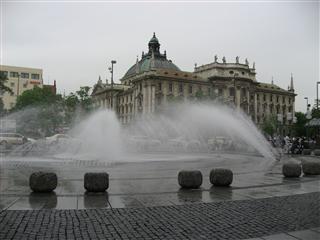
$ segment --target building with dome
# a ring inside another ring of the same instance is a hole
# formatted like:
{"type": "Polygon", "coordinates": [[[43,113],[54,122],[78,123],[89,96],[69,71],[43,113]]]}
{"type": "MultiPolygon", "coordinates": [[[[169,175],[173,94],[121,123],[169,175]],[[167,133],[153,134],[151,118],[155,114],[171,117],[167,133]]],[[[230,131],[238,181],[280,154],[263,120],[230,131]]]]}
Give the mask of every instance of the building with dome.
{"type": "Polygon", "coordinates": [[[292,75],[288,91],[279,87],[272,82],[269,84],[256,81],[256,74],[255,63],[250,68],[249,63],[246,58],[245,63],[239,63],[239,56],[234,63],[228,63],[224,56],[221,63],[215,55],[214,62],[200,66],[196,66],[192,72],[184,71],[180,70],[172,61],[168,59],[165,51],[161,54],[159,41],[154,34],[148,44],[148,53],[142,53],[142,57],[131,67],[120,80],[120,84],[103,83],[100,77],[93,89],[92,96],[95,108],[109,108],[114,110],[123,124],[127,124],[138,116],[153,114],[162,110],[173,101],[192,101],[203,98],[208,99],[212,99],[219,102],[230,105],[242,110],[252,117],[252,120],[259,125],[263,123],[269,116],[276,116],[279,122],[283,127],[283,133],[287,132],[294,119],[294,104],[295,96],[292,75]]]}

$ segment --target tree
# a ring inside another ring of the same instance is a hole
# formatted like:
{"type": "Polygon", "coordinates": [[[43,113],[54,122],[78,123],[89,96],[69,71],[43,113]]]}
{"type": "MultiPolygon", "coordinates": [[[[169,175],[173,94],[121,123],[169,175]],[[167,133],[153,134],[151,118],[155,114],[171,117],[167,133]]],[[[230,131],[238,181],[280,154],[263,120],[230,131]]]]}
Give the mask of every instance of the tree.
{"type": "Polygon", "coordinates": [[[12,89],[5,85],[8,79],[6,74],[4,72],[0,71],[0,92],[2,93],[6,92],[10,93],[14,94],[13,93],[12,89]]]}
{"type": "Polygon", "coordinates": [[[300,112],[295,112],[296,122],[297,123],[294,123],[293,127],[295,134],[295,135],[300,137],[302,136],[306,136],[306,129],[305,125],[308,121],[304,113],[300,112]]]}
{"type": "Polygon", "coordinates": [[[15,108],[16,109],[20,109],[24,108],[28,106],[38,106],[52,104],[57,102],[61,100],[61,95],[57,95],[52,92],[49,88],[42,88],[35,86],[33,89],[24,91],[19,97],[18,95],[17,102],[15,108]]]}
{"type": "MultiPolygon", "coordinates": [[[[13,94],[13,93],[12,89],[7,86],[6,85],[7,80],[8,80],[7,76],[4,72],[0,71],[0,95],[4,94],[6,92],[13,94]]],[[[1,96],[0,99],[0,112],[1,116],[5,111],[4,106],[4,104],[1,96]]]]}
{"type": "Polygon", "coordinates": [[[277,127],[277,120],[276,116],[272,115],[265,119],[262,125],[262,130],[267,134],[271,136],[272,136],[276,133],[277,127]]]}
{"type": "Polygon", "coordinates": [[[83,111],[88,112],[90,111],[92,106],[92,102],[91,98],[89,94],[89,92],[91,88],[87,86],[82,86],[84,87],[80,87],[80,90],[76,91],[77,96],[78,96],[81,108],[83,111]]]}
{"type": "Polygon", "coordinates": [[[57,95],[52,92],[49,88],[43,87],[45,88],[34,87],[33,89],[24,91],[20,96],[18,96],[16,105],[13,111],[15,112],[16,119],[19,132],[31,136],[36,136],[40,132],[46,135],[50,135],[54,134],[59,127],[63,125],[63,100],[61,95],[57,95]]]}
{"type": "Polygon", "coordinates": [[[64,106],[65,124],[68,125],[72,125],[77,118],[81,118],[89,113],[92,109],[92,100],[89,93],[91,88],[87,86],[83,86],[75,93],[71,92],[69,95],[65,96],[63,100],[64,102],[64,106]]]}

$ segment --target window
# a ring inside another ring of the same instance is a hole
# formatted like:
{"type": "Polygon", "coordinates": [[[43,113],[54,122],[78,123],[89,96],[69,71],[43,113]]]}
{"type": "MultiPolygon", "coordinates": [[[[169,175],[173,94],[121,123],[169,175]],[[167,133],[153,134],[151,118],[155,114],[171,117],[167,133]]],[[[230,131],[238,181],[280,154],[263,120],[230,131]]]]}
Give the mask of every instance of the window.
{"type": "Polygon", "coordinates": [[[233,71],[229,71],[230,75],[231,74],[235,73],[233,71]]]}
{"type": "Polygon", "coordinates": [[[264,94],[263,97],[263,101],[266,101],[266,94],[264,94]]]}
{"type": "Polygon", "coordinates": [[[218,89],[218,93],[220,97],[223,93],[223,89],[218,89]]]}
{"type": "Polygon", "coordinates": [[[192,85],[189,85],[189,94],[192,94],[193,90],[192,85]]]}
{"type": "Polygon", "coordinates": [[[229,88],[229,96],[234,96],[234,92],[235,93],[233,86],[232,88],[229,88]]]}
{"type": "Polygon", "coordinates": [[[142,90],[142,84],[141,82],[139,86],[140,90],[141,92],[142,90]]]}
{"type": "Polygon", "coordinates": [[[10,72],[10,77],[18,78],[19,75],[18,72],[10,72]]]}
{"type": "Polygon", "coordinates": [[[158,90],[161,91],[162,90],[162,86],[161,82],[159,83],[158,84],[158,90]]]}
{"type": "Polygon", "coordinates": [[[285,97],[283,95],[282,99],[282,102],[285,103],[285,97]]]}
{"type": "Polygon", "coordinates": [[[31,78],[37,80],[41,79],[40,78],[40,75],[38,74],[31,74],[31,78]]]}
{"type": "Polygon", "coordinates": [[[29,78],[29,73],[21,73],[21,78],[29,78]]]}
{"type": "Polygon", "coordinates": [[[183,91],[183,84],[179,84],[179,92],[182,93],[183,91]]]}
{"type": "Polygon", "coordinates": [[[15,83],[14,82],[10,82],[10,86],[13,87],[15,86],[15,83]]]}
{"type": "Polygon", "coordinates": [[[278,104],[279,100],[279,96],[276,97],[276,101],[278,104]]]}
{"type": "Polygon", "coordinates": [[[171,83],[169,83],[169,92],[172,92],[173,90],[173,84],[171,83]]]}
{"type": "Polygon", "coordinates": [[[6,77],[8,77],[8,71],[0,71],[0,73],[4,75],[6,77]]]}
{"type": "Polygon", "coordinates": [[[291,98],[289,98],[289,104],[291,104],[291,98]]]}
{"type": "Polygon", "coordinates": [[[211,93],[211,88],[208,88],[208,94],[210,97],[211,93]]]}
{"type": "Polygon", "coordinates": [[[273,96],[274,95],[270,94],[270,99],[271,103],[273,100],[273,96]]]}

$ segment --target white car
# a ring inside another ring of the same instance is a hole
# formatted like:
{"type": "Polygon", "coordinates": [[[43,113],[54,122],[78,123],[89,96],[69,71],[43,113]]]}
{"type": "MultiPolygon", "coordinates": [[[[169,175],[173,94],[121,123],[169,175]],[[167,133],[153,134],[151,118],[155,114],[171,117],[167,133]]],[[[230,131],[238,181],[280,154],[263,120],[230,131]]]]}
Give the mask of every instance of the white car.
{"type": "Polygon", "coordinates": [[[46,137],[46,142],[50,144],[52,144],[62,142],[66,140],[70,140],[72,138],[68,135],[64,134],[56,134],[50,137],[46,137]]]}
{"type": "Polygon", "coordinates": [[[20,145],[26,143],[28,141],[26,137],[20,134],[14,133],[0,133],[0,145],[4,146],[13,145],[20,145]]]}

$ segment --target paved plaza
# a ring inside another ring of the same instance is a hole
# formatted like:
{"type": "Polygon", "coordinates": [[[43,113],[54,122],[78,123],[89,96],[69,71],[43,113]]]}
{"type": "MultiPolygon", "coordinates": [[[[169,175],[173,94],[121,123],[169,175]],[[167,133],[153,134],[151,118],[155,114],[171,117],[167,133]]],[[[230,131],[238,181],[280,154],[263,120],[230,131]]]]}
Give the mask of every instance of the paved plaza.
{"type": "MultiPolygon", "coordinates": [[[[184,156],[172,154],[145,154],[141,159],[152,158],[156,161],[142,161],[114,163],[105,163],[97,161],[10,157],[1,157],[0,186],[0,239],[168,239],[320,239],[320,176],[303,176],[297,179],[284,179],[281,173],[282,162],[292,158],[284,156],[281,161],[266,166],[262,157],[252,155],[218,154],[188,154],[184,156]],[[28,185],[28,179],[31,173],[39,170],[52,171],[58,174],[58,186],[54,193],[46,194],[36,194],[31,192],[28,185]],[[107,192],[103,194],[86,193],[83,187],[83,177],[85,172],[95,172],[106,171],[110,176],[110,186],[107,192]],[[199,190],[181,190],[177,182],[177,172],[182,169],[199,169],[203,175],[203,184],[199,190]],[[216,167],[228,167],[234,172],[234,182],[230,188],[212,187],[209,181],[209,171],[216,167]]],[[[298,161],[317,157],[297,156],[298,161]]]]}

